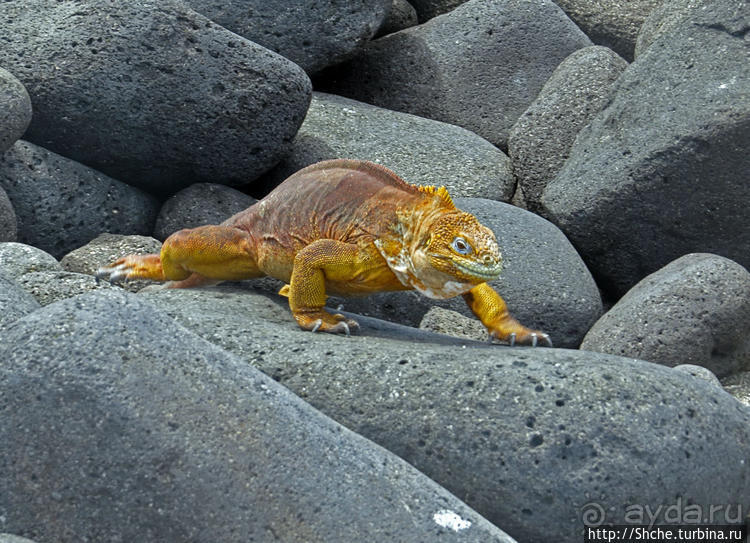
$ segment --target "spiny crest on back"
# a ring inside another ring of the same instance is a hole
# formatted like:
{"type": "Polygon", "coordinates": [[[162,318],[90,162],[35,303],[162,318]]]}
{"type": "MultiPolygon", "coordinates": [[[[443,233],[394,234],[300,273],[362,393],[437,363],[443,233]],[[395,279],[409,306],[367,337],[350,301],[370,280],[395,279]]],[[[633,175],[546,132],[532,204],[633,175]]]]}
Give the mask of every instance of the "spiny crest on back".
{"type": "Polygon", "coordinates": [[[451,208],[455,208],[455,205],[452,199],[445,186],[441,186],[437,188],[434,186],[417,186],[418,190],[423,193],[431,195],[435,195],[439,197],[447,206],[451,208]]]}

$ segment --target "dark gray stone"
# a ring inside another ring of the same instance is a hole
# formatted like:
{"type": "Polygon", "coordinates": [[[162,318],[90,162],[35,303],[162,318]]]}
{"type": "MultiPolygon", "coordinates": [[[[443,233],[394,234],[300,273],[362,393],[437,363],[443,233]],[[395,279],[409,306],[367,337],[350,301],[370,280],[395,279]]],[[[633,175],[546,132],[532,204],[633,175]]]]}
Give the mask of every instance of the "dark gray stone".
{"type": "Polygon", "coordinates": [[[326,72],[319,82],[320,89],[380,106],[458,125],[473,131],[501,148],[507,148],[508,131],[536,96],[559,63],[575,50],[592,44],[551,0],[471,0],[447,14],[420,25],[373,41],[356,57],[341,66],[326,72]]]}
{"type": "Polygon", "coordinates": [[[9,149],[16,141],[22,137],[32,118],[32,110],[30,98],[22,83],[9,72],[0,67],[0,155],[9,149]]]}
{"type": "Polygon", "coordinates": [[[352,55],[372,38],[385,21],[390,9],[391,0],[328,0],[320,2],[311,2],[303,0],[187,0],[186,4],[220,25],[293,61],[311,74],[321,69],[344,60],[352,55]]]}
{"type": "Polygon", "coordinates": [[[25,141],[19,141],[0,158],[0,185],[7,193],[14,207],[18,225],[18,240],[40,248],[59,258],[69,251],[86,243],[104,231],[119,233],[150,233],[158,210],[158,202],[154,197],[92,169],[25,141]]]}
{"type": "Polygon", "coordinates": [[[636,360],[582,351],[535,348],[512,348],[455,340],[438,346],[419,332],[361,316],[361,335],[349,337],[301,331],[291,316],[285,300],[220,287],[211,289],[165,290],[141,294],[193,331],[242,357],[339,422],[391,450],[463,499],[521,542],[581,543],[581,517],[590,501],[599,504],[607,514],[606,522],[624,523],[625,510],[635,502],[656,512],[656,506],[673,504],[679,495],[692,504],[741,504],[743,512],[750,504],[750,412],[718,387],[665,367],[636,360]]]}
{"type": "Polygon", "coordinates": [[[675,27],[680,24],[696,9],[710,4],[713,0],[671,0],[668,2],[663,2],[653,9],[642,25],[638,33],[635,48],[635,58],[641,55],[657,38],[666,33],[673,31],[675,27]]]}
{"type": "Polygon", "coordinates": [[[672,368],[676,371],[684,372],[696,378],[701,379],[709,383],[717,386],[721,386],[721,382],[718,378],[712,371],[705,367],[691,364],[680,364],[672,368]]]}
{"type": "Polygon", "coordinates": [[[270,189],[303,167],[321,160],[333,158],[355,158],[373,161],[388,167],[409,183],[424,185],[445,185],[453,197],[462,196],[480,197],[507,201],[511,197],[515,184],[509,158],[492,144],[473,133],[460,127],[407,114],[392,111],[333,95],[315,93],[306,118],[297,136],[291,153],[264,181],[270,189]]]}
{"type": "Polygon", "coordinates": [[[435,17],[449,12],[467,1],[468,0],[410,0],[410,2],[416,10],[420,22],[424,22],[435,17]]]}
{"type": "Polygon", "coordinates": [[[27,293],[16,281],[8,277],[4,274],[2,269],[0,269],[0,337],[1,339],[2,329],[18,319],[38,309],[40,305],[31,294],[27,293]]]}
{"type": "Polygon", "coordinates": [[[570,149],[578,132],[603,108],[610,96],[612,85],[628,64],[610,49],[593,45],[574,52],[560,64],[546,83],[538,96],[511,129],[508,146],[514,172],[527,209],[538,213],[542,193],[548,181],[556,175],[568,157],[570,149]]]}
{"type": "Polygon", "coordinates": [[[437,306],[434,306],[429,309],[422,318],[419,324],[420,330],[426,330],[455,337],[469,339],[477,341],[482,341],[486,340],[488,336],[487,331],[480,321],[475,318],[468,317],[460,313],[437,306]]]}
{"type": "Polygon", "coordinates": [[[17,219],[12,204],[4,190],[0,187],[0,242],[15,242],[17,239],[17,219]]]}
{"type": "Polygon", "coordinates": [[[741,369],[750,369],[750,273],[737,263],[722,257],[706,254],[691,254],[680,258],[640,281],[590,329],[581,346],[582,349],[637,358],[670,366],[689,364],[704,366],[720,377],[741,369]]]}
{"type": "Polygon", "coordinates": [[[38,271],[25,274],[16,279],[17,284],[23,289],[34,297],[41,306],[45,306],[55,302],[94,290],[105,289],[119,289],[121,288],[106,281],[101,281],[90,275],[65,271],[38,271]]]}
{"type": "Polygon", "coordinates": [[[20,243],[10,242],[5,243],[0,243],[0,273],[11,279],[16,279],[27,273],[42,271],[57,271],[61,270],[61,264],[51,255],[38,248],[20,243]]]}
{"type": "MultiPolygon", "coordinates": [[[[110,264],[121,257],[133,254],[159,254],[161,249],[161,242],[148,236],[126,235],[121,235],[105,233],[100,235],[85,245],[70,252],[61,259],[60,265],[67,271],[85,274],[94,275],[98,268],[110,264]]],[[[136,292],[153,283],[145,280],[136,280],[121,283],[120,286],[131,292],[136,292]]]]}
{"type": "Polygon", "coordinates": [[[13,0],[0,3],[0,21],[6,38],[0,51],[0,64],[9,70],[29,89],[35,113],[25,139],[153,193],[170,194],[195,182],[249,183],[280,160],[303,119],[312,90],[306,74],[292,62],[213,23],[176,0],[145,0],[137,2],[49,2],[45,0],[13,0]]]}
{"type": "Polygon", "coordinates": [[[380,28],[376,36],[377,37],[385,35],[417,25],[419,21],[415,8],[406,0],[393,0],[388,17],[380,28]]]}
{"type": "MultiPolygon", "coordinates": [[[[601,315],[602,305],[597,286],[580,257],[559,229],[544,219],[527,211],[504,203],[481,199],[457,198],[455,202],[458,208],[474,214],[480,222],[494,231],[503,257],[504,269],[499,279],[490,283],[507,302],[511,312],[518,320],[527,326],[547,331],[556,347],[578,347],[585,334],[601,315]]],[[[432,300],[414,291],[377,294],[366,298],[331,298],[331,305],[342,303],[347,310],[417,327],[430,307],[441,306],[474,317],[461,296],[445,300],[432,300]]]]}
{"type": "Polygon", "coordinates": [[[606,108],[580,133],[561,172],[547,186],[542,199],[544,214],[564,231],[582,255],[601,287],[617,296],[622,295],[639,280],[685,254],[695,252],[715,253],[732,259],[746,267],[750,266],[750,221],[746,220],[750,186],[746,179],[750,166],[750,74],[747,68],[747,46],[742,36],[750,24],[750,4],[735,0],[716,0],[703,9],[694,11],[684,22],[662,36],[633,63],[615,83],[613,98],[606,108]]]}
{"type": "Polygon", "coordinates": [[[470,541],[514,543],[512,539],[408,464],[327,418],[240,359],[208,343],[178,325],[153,306],[125,292],[97,291],[48,306],[6,328],[0,346],[0,388],[4,392],[0,412],[0,508],[4,530],[46,541],[66,540],[163,542],[213,540],[227,543],[252,541],[470,541]],[[445,519],[463,521],[456,532],[445,519]]]}
{"type": "Polygon", "coordinates": [[[190,228],[210,224],[219,224],[236,213],[241,211],[254,204],[257,200],[233,188],[222,185],[210,183],[200,183],[191,186],[170,197],[162,206],[157,217],[154,232],[154,237],[163,240],[173,233],[184,228],[190,228]]]}
{"type": "MultiPolygon", "coordinates": [[[[608,47],[616,52],[628,61],[633,61],[636,39],[639,29],[652,10],[660,5],[664,0],[607,0],[605,5],[599,0],[554,0],[567,14],[587,35],[594,43],[608,47]]],[[[672,4],[670,0],[666,4],[672,4]]]]}

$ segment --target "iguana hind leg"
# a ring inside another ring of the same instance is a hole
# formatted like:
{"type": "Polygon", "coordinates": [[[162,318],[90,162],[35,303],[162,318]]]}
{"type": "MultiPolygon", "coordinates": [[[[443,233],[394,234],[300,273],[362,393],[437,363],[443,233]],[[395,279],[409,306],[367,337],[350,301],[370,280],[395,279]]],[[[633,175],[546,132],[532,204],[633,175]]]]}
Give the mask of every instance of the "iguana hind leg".
{"type": "Polygon", "coordinates": [[[131,255],[121,258],[109,265],[97,270],[97,276],[114,281],[137,279],[147,279],[155,281],[177,281],[168,286],[175,288],[181,288],[209,283],[219,280],[237,280],[253,278],[264,275],[258,268],[252,239],[245,231],[231,227],[210,225],[191,229],[180,230],[166,239],[159,254],[131,255]]]}

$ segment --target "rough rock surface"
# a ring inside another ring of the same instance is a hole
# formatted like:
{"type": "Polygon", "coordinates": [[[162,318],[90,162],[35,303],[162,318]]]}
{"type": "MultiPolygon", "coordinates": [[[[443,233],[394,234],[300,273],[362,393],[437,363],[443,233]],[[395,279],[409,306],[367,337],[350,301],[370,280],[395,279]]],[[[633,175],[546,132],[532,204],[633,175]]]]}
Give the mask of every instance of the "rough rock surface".
{"type": "MultiPolygon", "coordinates": [[[[161,249],[161,241],[147,236],[127,235],[129,236],[105,233],[100,235],[85,245],[70,252],[61,259],[60,265],[67,271],[86,274],[95,274],[97,269],[113,262],[121,257],[133,254],[158,254],[161,249]]],[[[154,283],[144,280],[136,280],[123,283],[120,285],[127,290],[135,292],[154,283]]]]}
{"type": "Polygon", "coordinates": [[[720,377],[741,369],[750,369],[750,273],[737,263],[719,256],[707,254],[690,254],[678,259],[639,282],[590,329],[581,345],[582,349],[631,357],[671,366],[690,364],[705,366],[720,377]]]}
{"type": "Polygon", "coordinates": [[[672,504],[677,494],[696,503],[750,503],[750,481],[747,460],[750,450],[750,412],[720,388],[660,365],[597,353],[559,349],[510,348],[458,340],[438,345],[418,331],[361,317],[362,333],[351,338],[300,331],[290,314],[285,300],[221,287],[208,289],[164,290],[141,294],[197,334],[242,357],[339,422],[391,450],[463,499],[519,541],[580,543],[582,508],[593,499],[608,512],[607,522],[622,523],[626,508],[637,495],[640,504],[672,504]]]}
{"type": "Polygon", "coordinates": [[[2,269],[0,269],[0,335],[2,329],[14,321],[38,309],[41,305],[15,281],[4,274],[2,269]]]}
{"type": "Polygon", "coordinates": [[[177,230],[211,224],[218,224],[236,213],[245,209],[257,201],[256,199],[228,186],[210,183],[199,183],[191,186],[170,197],[162,206],[157,217],[154,229],[154,237],[163,240],[177,230]]]}
{"type": "Polygon", "coordinates": [[[137,2],[90,1],[86,3],[39,0],[13,0],[0,3],[0,21],[6,38],[0,51],[0,65],[12,72],[29,89],[35,113],[25,138],[53,151],[154,193],[170,193],[200,181],[246,184],[274,165],[282,156],[303,119],[312,88],[306,74],[292,62],[213,23],[176,0],[145,0],[137,2]]]}
{"type": "Polygon", "coordinates": [[[430,308],[422,318],[419,324],[420,329],[425,330],[460,338],[464,338],[478,341],[482,341],[488,339],[488,334],[486,329],[477,318],[468,317],[460,313],[437,306],[430,308]]]}
{"type": "Polygon", "coordinates": [[[0,187],[0,242],[14,242],[17,238],[17,219],[12,204],[4,190],[0,187]]]}
{"type": "Polygon", "coordinates": [[[473,131],[499,147],[506,148],[509,129],[533,100],[559,63],[573,51],[591,45],[590,41],[551,0],[528,1],[522,0],[471,0],[444,16],[371,42],[353,59],[325,74],[319,81],[319,89],[387,108],[455,124],[473,131]]]}
{"type": "Polygon", "coordinates": [[[324,2],[314,2],[279,0],[186,0],[187,4],[216,23],[295,62],[309,73],[313,73],[325,67],[342,61],[366,44],[383,24],[390,10],[392,0],[328,0],[324,2]]]}
{"type": "Polygon", "coordinates": [[[419,20],[416,10],[410,2],[406,0],[392,0],[392,4],[387,18],[375,36],[378,37],[418,25],[419,20]]]}
{"type": "Polygon", "coordinates": [[[241,360],[190,333],[151,305],[126,292],[100,291],[48,306],[2,330],[0,380],[3,396],[0,413],[0,486],[8,491],[0,493],[4,529],[43,540],[142,541],[197,541],[205,538],[226,543],[255,540],[350,542],[355,541],[478,541],[512,543],[512,539],[405,462],[338,425],[241,360]]]}
{"type": "Polygon", "coordinates": [[[635,48],[635,57],[640,56],[657,38],[666,33],[673,31],[675,27],[679,25],[696,9],[710,4],[714,0],[671,0],[668,2],[663,2],[653,9],[642,25],[638,33],[635,48]]]}
{"type": "MultiPolygon", "coordinates": [[[[544,330],[550,335],[556,347],[576,348],[592,325],[601,316],[602,304],[596,284],[579,256],[560,230],[544,219],[527,211],[504,203],[472,198],[455,198],[457,208],[476,214],[480,222],[494,230],[504,261],[504,270],[499,279],[490,283],[507,302],[512,314],[527,326],[544,330]]],[[[342,304],[347,310],[416,327],[429,308],[437,305],[474,317],[461,296],[445,300],[432,300],[414,291],[375,294],[365,298],[331,298],[331,305],[342,304]]]]}
{"type": "Polygon", "coordinates": [[[721,386],[721,382],[713,372],[705,367],[691,364],[681,364],[673,367],[674,370],[684,372],[717,386],[721,386]]]}
{"type": "Polygon", "coordinates": [[[417,12],[420,22],[424,22],[435,17],[449,12],[467,1],[468,0],[410,0],[410,2],[417,12]]]}
{"type": "Polygon", "coordinates": [[[84,244],[104,231],[120,233],[150,233],[158,210],[158,201],[148,194],[80,164],[25,141],[19,141],[0,158],[0,185],[7,193],[14,207],[18,225],[18,240],[42,249],[59,258],[67,252],[84,244]]]}
{"type": "Polygon", "coordinates": [[[747,203],[750,199],[750,185],[747,181],[750,161],[750,70],[737,69],[747,65],[747,44],[742,38],[750,23],[750,3],[734,0],[717,0],[694,12],[655,42],[616,81],[612,101],[579,135],[562,170],[547,186],[542,199],[545,215],[565,232],[584,258],[602,288],[618,297],[642,278],[688,252],[708,252],[731,258],[746,267],[750,266],[750,223],[747,219],[747,203]]]}
{"type": "Polygon", "coordinates": [[[554,0],[567,14],[587,35],[596,44],[606,46],[613,50],[628,61],[632,61],[638,32],[651,11],[661,5],[663,0],[607,0],[606,4],[599,0],[554,0]]]}
{"type": "Polygon", "coordinates": [[[547,182],[555,176],[568,158],[570,149],[580,129],[587,125],[609,100],[612,85],[628,64],[610,49],[599,46],[591,46],[575,51],[561,63],[544,86],[538,96],[511,129],[508,144],[509,155],[512,161],[514,174],[527,209],[536,212],[540,209],[540,199],[547,182]]]}
{"type": "Polygon", "coordinates": [[[98,280],[91,275],[64,271],[39,271],[25,274],[16,279],[17,285],[33,296],[42,307],[57,301],[68,298],[94,290],[105,289],[119,289],[119,287],[106,281],[98,280]]]}
{"type": "Polygon", "coordinates": [[[10,534],[0,534],[0,543],[36,543],[29,539],[24,538],[10,534]]]}
{"type": "Polygon", "coordinates": [[[723,379],[722,384],[726,390],[744,405],[750,407],[750,371],[745,371],[734,374],[723,379]]]}
{"type": "Polygon", "coordinates": [[[8,149],[22,136],[31,121],[32,111],[31,100],[22,83],[9,72],[0,67],[0,155],[8,149]]]}
{"type": "Polygon", "coordinates": [[[0,273],[11,279],[16,279],[25,274],[40,271],[57,271],[61,270],[61,264],[51,255],[40,249],[20,243],[12,242],[0,243],[0,273]]]}
{"type": "Polygon", "coordinates": [[[453,196],[479,197],[506,201],[510,199],[515,185],[509,158],[492,144],[473,133],[460,127],[408,114],[388,110],[330,94],[315,93],[308,114],[297,135],[291,152],[264,182],[273,187],[301,168],[320,160],[343,157],[370,160],[388,167],[410,183],[424,185],[445,185],[453,196]]]}

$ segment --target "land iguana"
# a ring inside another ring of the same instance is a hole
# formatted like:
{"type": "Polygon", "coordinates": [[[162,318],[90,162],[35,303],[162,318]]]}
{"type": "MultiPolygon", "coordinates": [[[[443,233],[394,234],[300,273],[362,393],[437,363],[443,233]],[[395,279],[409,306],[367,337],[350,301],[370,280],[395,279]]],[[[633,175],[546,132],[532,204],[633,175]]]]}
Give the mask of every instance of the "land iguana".
{"type": "Polygon", "coordinates": [[[286,283],[279,293],[287,297],[292,314],[300,327],[306,330],[348,334],[359,327],[355,320],[323,310],[327,295],[358,296],[379,292],[414,289],[431,298],[447,298],[462,295],[475,315],[487,326],[490,336],[514,344],[551,344],[548,334],[525,327],[511,316],[504,301],[486,282],[498,278],[503,264],[494,233],[471,214],[458,210],[444,187],[410,185],[386,168],[367,161],[337,159],[315,163],[293,174],[263,199],[220,224],[177,231],[165,240],[159,255],[129,255],[97,271],[98,276],[114,281],[137,279],[169,281],[168,288],[183,288],[215,283],[222,280],[242,280],[269,275],[286,283]]]}

